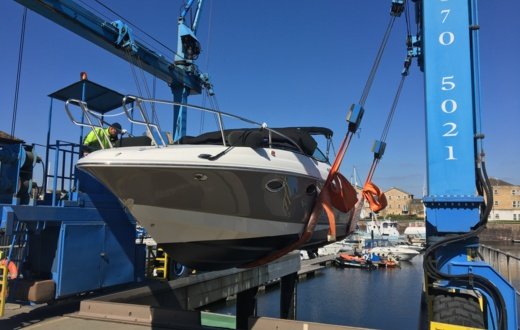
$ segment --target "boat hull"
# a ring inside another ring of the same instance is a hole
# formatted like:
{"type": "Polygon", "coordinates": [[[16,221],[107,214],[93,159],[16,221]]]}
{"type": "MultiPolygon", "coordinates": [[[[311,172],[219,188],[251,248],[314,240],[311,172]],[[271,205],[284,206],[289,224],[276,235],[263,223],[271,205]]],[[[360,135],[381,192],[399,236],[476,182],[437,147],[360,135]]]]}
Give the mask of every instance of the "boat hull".
{"type": "MultiPolygon", "coordinates": [[[[146,154],[130,148],[118,148],[117,151],[106,150],[90,155],[78,163],[78,168],[90,174],[102,183],[119,198],[121,202],[162,248],[175,260],[192,268],[203,270],[214,270],[240,266],[253,262],[278,250],[297,240],[302,231],[315,203],[318,190],[324,182],[323,175],[309,158],[298,159],[277,150],[277,158],[258,157],[258,153],[249,148],[236,148],[234,158],[228,156],[225,162],[213,162],[203,159],[191,158],[183,159],[172,152],[168,162],[151,164],[146,154]],[[255,164],[248,163],[251,151],[256,155],[255,164]],[[291,159],[297,166],[289,166],[291,159]],[[115,156],[114,152],[119,152],[119,159],[115,156]]],[[[329,231],[328,220],[323,212],[311,239],[303,248],[317,248],[327,243],[327,235],[329,231]]],[[[335,209],[337,239],[345,237],[349,232],[353,220],[350,213],[342,213],[335,209]]]]}

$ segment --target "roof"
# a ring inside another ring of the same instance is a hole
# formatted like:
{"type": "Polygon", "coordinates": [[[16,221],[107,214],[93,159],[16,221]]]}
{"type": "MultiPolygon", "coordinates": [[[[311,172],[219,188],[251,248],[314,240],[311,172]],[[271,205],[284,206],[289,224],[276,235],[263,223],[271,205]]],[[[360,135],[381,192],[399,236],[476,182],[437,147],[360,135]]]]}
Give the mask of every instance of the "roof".
{"type": "Polygon", "coordinates": [[[384,192],[386,193],[392,190],[396,190],[403,193],[407,195],[409,195],[413,196],[414,195],[399,188],[393,187],[389,189],[384,192]]]}
{"type": "Polygon", "coordinates": [[[513,184],[507,182],[499,179],[497,178],[489,178],[489,180],[492,186],[513,186],[513,184]]]}
{"type": "Polygon", "coordinates": [[[75,99],[84,101],[88,104],[88,108],[95,111],[103,114],[117,108],[121,107],[124,95],[98,84],[88,80],[81,80],[48,95],[51,97],[62,101],[66,101],[69,99],[75,99]],[[83,91],[85,91],[85,95],[83,95],[83,91]]]}
{"type": "Polygon", "coordinates": [[[3,131],[0,131],[0,142],[5,143],[23,143],[24,141],[13,136],[3,131]]]}

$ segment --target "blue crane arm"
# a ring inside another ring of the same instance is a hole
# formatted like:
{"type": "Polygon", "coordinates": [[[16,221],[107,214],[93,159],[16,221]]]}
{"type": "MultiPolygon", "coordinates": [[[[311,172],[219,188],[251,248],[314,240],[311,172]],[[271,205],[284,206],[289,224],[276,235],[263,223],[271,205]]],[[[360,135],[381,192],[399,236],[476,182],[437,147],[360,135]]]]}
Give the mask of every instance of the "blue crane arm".
{"type": "MultiPolygon", "coordinates": [[[[191,29],[195,34],[197,29],[200,16],[202,7],[202,0],[197,0],[196,1],[197,1],[197,6],[195,10],[195,15],[193,21],[191,25],[191,29]]],[[[184,22],[186,16],[195,1],[196,0],[192,0],[189,0],[185,5],[179,17],[179,22],[184,22]]]]}
{"type": "Polygon", "coordinates": [[[190,95],[201,93],[202,87],[208,84],[204,76],[198,72],[197,68],[193,64],[186,66],[173,63],[163,56],[149,49],[134,39],[130,28],[120,21],[108,22],[70,0],[14,0],[22,5],[45,17],[84,38],[127,61],[135,61],[146,71],[174,87],[176,86],[188,89],[190,95]]]}

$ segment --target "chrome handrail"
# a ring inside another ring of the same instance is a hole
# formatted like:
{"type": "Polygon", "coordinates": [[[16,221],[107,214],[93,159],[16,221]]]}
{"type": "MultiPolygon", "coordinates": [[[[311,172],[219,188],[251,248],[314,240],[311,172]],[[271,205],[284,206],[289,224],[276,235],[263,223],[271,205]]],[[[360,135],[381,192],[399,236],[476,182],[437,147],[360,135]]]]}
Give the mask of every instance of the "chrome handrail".
{"type": "MultiPolygon", "coordinates": [[[[111,139],[107,133],[103,128],[103,120],[91,112],[88,108],[86,102],[80,100],[74,99],[68,99],[65,103],[65,109],[68,116],[75,125],[85,127],[90,127],[94,132],[96,128],[101,129],[102,134],[104,134],[108,142],[111,139]],[[69,103],[80,107],[88,123],[85,123],[81,121],[76,120],[72,114],[69,108],[69,103]],[[91,115],[99,121],[99,125],[95,125],[91,119],[91,115]]],[[[100,137],[96,132],[95,135],[98,141],[101,148],[105,149],[100,137]]],[[[113,148],[112,143],[109,143],[109,148],[113,148]]]]}
{"type": "MultiPolygon", "coordinates": [[[[227,117],[239,120],[249,124],[259,126],[259,128],[267,130],[269,133],[269,146],[272,147],[272,134],[275,134],[285,139],[296,147],[300,153],[305,153],[302,149],[295,141],[284,134],[273,129],[268,128],[266,123],[259,123],[246,118],[213,109],[195,105],[166,100],[141,98],[133,95],[128,95],[123,98],[123,108],[125,109],[125,113],[130,121],[136,124],[145,125],[153,139],[153,134],[151,134],[151,126],[158,130],[157,125],[150,122],[141,107],[139,107],[143,120],[141,121],[131,118],[130,114],[126,106],[128,103],[135,102],[139,105],[140,103],[145,102],[176,106],[180,106],[214,114],[217,115],[219,128],[222,137],[223,145],[226,146],[223,122],[222,118],[227,117]]],[[[159,131],[159,136],[163,139],[159,131]]]]}
{"type": "Polygon", "coordinates": [[[157,147],[165,146],[168,144],[164,140],[161,133],[160,129],[158,125],[150,122],[146,113],[141,105],[143,100],[137,97],[128,95],[123,98],[123,109],[129,121],[136,124],[145,126],[148,133],[153,142],[157,147]],[[136,120],[131,114],[132,109],[128,109],[126,105],[130,103],[135,103],[143,120],[136,120]],[[158,135],[161,141],[161,146],[156,140],[151,128],[154,128],[158,135]]]}

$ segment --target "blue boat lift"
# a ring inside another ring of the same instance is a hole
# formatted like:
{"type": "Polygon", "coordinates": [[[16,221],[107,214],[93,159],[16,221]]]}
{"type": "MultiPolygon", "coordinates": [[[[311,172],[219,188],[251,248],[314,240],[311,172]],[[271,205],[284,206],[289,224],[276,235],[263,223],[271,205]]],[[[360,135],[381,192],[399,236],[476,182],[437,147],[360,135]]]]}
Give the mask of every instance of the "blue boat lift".
{"type": "MultiPolygon", "coordinates": [[[[145,247],[141,244],[136,244],[136,221],[106,188],[88,175],[75,170],[74,164],[81,155],[81,143],[57,141],[53,144],[48,143],[50,139],[53,100],[82,99],[96,112],[104,114],[121,106],[122,95],[112,90],[87,80],[81,80],[49,95],[51,102],[49,113],[49,123],[45,153],[43,184],[41,188],[41,198],[36,198],[38,187],[33,184],[33,169],[37,163],[43,162],[37,155],[35,145],[27,145],[20,140],[0,139],[1,178],[0,195],[1,230],[6,256],[18,266],[21,280],[13,281],[11,291],[17,299],[43,302],[117,285],[139,282],[144,279],[145,247]],[[54,165],[51,174],[46,170],[50,168],[51,159],[54,165]]],[[[79,140],[83,139],[83,128],[79,140]]]]}

